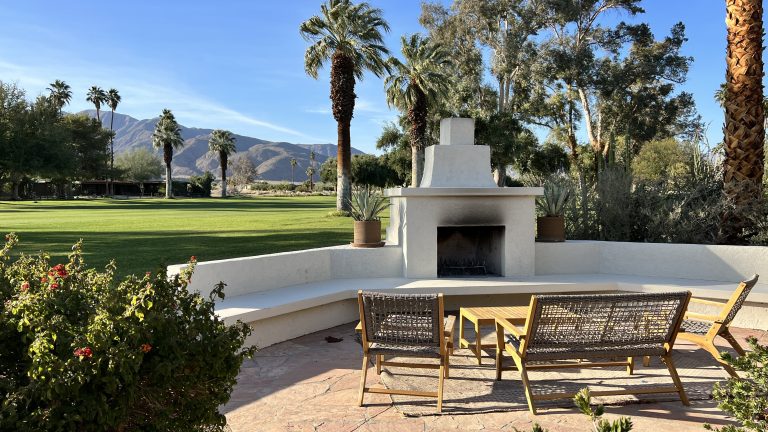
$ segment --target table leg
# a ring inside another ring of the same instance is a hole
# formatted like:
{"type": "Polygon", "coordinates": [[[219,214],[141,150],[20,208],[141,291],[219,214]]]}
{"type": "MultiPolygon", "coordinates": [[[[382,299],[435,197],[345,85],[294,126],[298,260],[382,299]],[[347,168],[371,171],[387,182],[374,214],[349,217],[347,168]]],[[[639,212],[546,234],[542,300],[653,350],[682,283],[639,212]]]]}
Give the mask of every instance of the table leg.
{"type": "Polygon", "coordinates": [[[475,353],[477,358],[478,364],[479,365],[483,364],[481,358],[482,352],[481,337],[479,320],[478,320],[473,324],[475,324],[476,342],[475,353]]]}
{"type": "Polygon", "coordinates": [[[460,313],[459,340],[459,345],[460,349],[465,347],[464,344],[464,336],[465,338],[464,329],[464,315],[460,313]]]}

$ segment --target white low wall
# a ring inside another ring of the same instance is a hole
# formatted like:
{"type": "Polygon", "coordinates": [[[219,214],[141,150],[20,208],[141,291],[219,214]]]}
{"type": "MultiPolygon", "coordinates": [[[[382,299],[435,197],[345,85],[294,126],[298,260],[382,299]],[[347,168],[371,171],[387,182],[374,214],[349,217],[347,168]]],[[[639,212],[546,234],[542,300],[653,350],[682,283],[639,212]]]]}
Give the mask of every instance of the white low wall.
{"type": "Polygon", "coordinates": [[[612,274],[704,280],[734,283],[755,274],[763,275],[762,283],[768,282],[768,247],[755,246],[704,245],[586,241],[568,241],[563,243],[536,243],[536,275],[569,274],[612,274]]]}
{"type": "MultiPolygon", "coordinates": [[[[226,282],[225,295],[231,297],[290,286],[326,281],[331,279],[397,277],[402,276],[402,253],[399,247],[366,248],[355,248],[345,245],[239,258],[201,262],[197,264],[190,288],[206,294],[220,281],[226,282]]],[[[169,274],[177,274],[186,264],[168,266],[169,274]]]]}
{"type": "MultiPolygon", "coordinates": [[[[757,273],[763,277],[735,321],[735,325],[768,330],[768,247],[637,243],[586,241],[569,241],[562,243],[535,243],[535,275],[500,278],[442,279],[428,278],[404,279],[404,253],[399,246],[366,249],[341,246],[198,263],[190,288],[207,294],[218,281],[225,281],[227,299],[216,306],[227,323],[240,319],[251,322],[255,332],[251,339],[261,347],[354,320],[357,312],[354,299],[356,290],[363,289],[397,292],[442,292],[460,302],[471,302],[481,298],[540,293],[608,291],[633,291],[652,292],[685,289],[699,297],[723,300],[728,298],[737,282],[757,273]]],[[[178,272],[184,265],[169,266],[169,273],[178,272]]]]}

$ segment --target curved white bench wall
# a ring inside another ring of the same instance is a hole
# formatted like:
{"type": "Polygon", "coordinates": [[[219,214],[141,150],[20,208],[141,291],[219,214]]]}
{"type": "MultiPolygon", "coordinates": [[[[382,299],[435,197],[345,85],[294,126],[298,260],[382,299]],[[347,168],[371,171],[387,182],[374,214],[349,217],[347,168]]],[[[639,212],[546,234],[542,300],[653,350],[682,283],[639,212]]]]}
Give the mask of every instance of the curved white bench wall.
{"type": "MultiPolygon", "coordinates": [[[[198,263],[191,288],[207,293],[218,281],[225,281],[227,299],[216,307],[218,312],[228,323],[240,320],[253,323],[256,332],[249,342],[264,346],[354,320],[358,312],[354,300],[357,289],[382,290],[400,292],[442,292],[449,296],[465,296],[544,293],[549,292],[691,290],[697,297],[727,299],[738,281],[756,272],[768,279],[768,247],[635,243],[588,241],[570,241],[563,243],[535,243],[535,275],[506,278],[440,279],[403,279],[402,250],[397,245],[374,249],[361,249],[341,246],[198,263]]],[[[737,318],[737,324],[768,330],[768,283],[759,283],[751,294],[746,308],[737,318]]],[[[183,265],[169,266],[169,273],[177,272],[183,265]]]]}

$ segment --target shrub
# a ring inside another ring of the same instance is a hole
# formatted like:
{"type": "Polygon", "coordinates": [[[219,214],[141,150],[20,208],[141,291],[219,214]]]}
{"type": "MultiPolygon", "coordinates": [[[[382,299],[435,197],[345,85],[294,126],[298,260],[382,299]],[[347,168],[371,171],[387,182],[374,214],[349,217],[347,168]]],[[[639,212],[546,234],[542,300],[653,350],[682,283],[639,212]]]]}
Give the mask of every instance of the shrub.
{"type": "Polygon", "coordinates": [[[250,330],[244,323],[228,326],[214,314],[214,294],[222,298],[223,283],[218,284],[208,300],[187,289],[195,264],[194,257],[180,274],[169,278],[163,269],[115,282],[115,264],[109,264],[103,272],[86,267],[79,243],[74,246],[66,264],[52,265],[49,255],[21,256],[11,263],[10,252],[17,240],[13,234],[6,236],[5,248],[0,252],[0,299],[4,304],[0,316],[0,430],[31,431],[116,431],[139,430],[164,431],[223,431],[227,420],[217,409],[228,400],[242,361],[253,354],[255,348],[242,348],[250,330]]]}
{"type": "Polygon", "coordinates": [[[709,430],[714,430],[725,432],[768,431],[768,347],[759,345],[753,336],[748,339],[751,350],[744,355],[734,359],[730,354],[724,353],[723,358],[736,369],[745,373],[746,378],[742,379],[729,378],[725,383],[716,383],[713,390],[713,398],[719,402],[719,408],[731,415],[741,423],[742,427],[726,426],[721,429],[716,429],[708,425],[704,426],[709,430]]]}
{"type": "Polygon", "coordinates": [[[191,194],[199,194],[205,197],[211,197],[212,186],[215,179],[214,175],[209,171],[205,171],[205,173],[199,176],[190,176],[191,194]]]}

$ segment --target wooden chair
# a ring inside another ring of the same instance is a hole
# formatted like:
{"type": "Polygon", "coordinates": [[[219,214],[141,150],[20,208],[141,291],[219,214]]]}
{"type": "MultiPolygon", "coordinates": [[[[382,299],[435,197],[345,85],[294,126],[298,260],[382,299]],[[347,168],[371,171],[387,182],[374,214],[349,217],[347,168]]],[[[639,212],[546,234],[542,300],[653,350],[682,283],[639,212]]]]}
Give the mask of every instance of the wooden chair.
{"type": "Polygon", "coordinates": [[[423,295],[419,294],[388,294],[358,291],[358,297],[363,353],[362,371],[358,404],[362,406],[365,393],[377,393],[429,397],[437,398],[437,411],[441,413],[442,407],[444,377],[448,375],[449,349],[444,327],[444,303],[442,294],[423,295]],[[373,388],[366,387],[366,378],[369,360],[372,355],[376,355],[376,370],[380,375],[382,366],[388,366],[439,369],[437,392],[373,388]],[[411,363],[384,361],[384,355],[403,357],[432,358],[439,360],[439,364],[411,363]]]}
{"type": "MultiPolygon", "coordinates": [[[[729,326],[744,303],[747,297],[757,282],[759,276],[755,274],[751,278],[740,283],[727,302],[721,302],[692,298],[690,302],[711,306],[721,307],[719,314],[710,315],[693,312],[686,312],[684,321],[681,325],[679,338],[695,343],[710,353],[732,377],[738,378],[736,371],[722,359],[720,352],[713,342],[718,335],[727,341],[739,355],[745,355],[744,350],[729,331],[729,326]]],[[[644,358],[644,365],[648,366],[650,358],[644,358]]]]}
{"type": "Polygon", "coordinates": [[[520,373],[530,411],[536,415],[535,401],[571,398],[576,394],[563,392],[543,394],[532,394],[527,371],[537,369],[578,368],[616,366],[626,366],[629,374],[633,372],[633,357],[659,356],[667,366],[675,386],[633,390],[592,391],[593,396],[626,394],[677,393],[684,405],[688,405],[688,400],[672,359],[672,349],[690,297],[690,292],[669,293],[654,293],[586,295],[544,295],[532,297],[525,329],[520,329],[507,319],[496,318],[497,334],[496,379],[501,380],[502,370],[517,369],[520,373]],[[510,354],[515,364],[516,368],[504,368],[502,364],[503,350],[510,354]],[[627,361],[616,361],[622,357],[627,361]]]}

